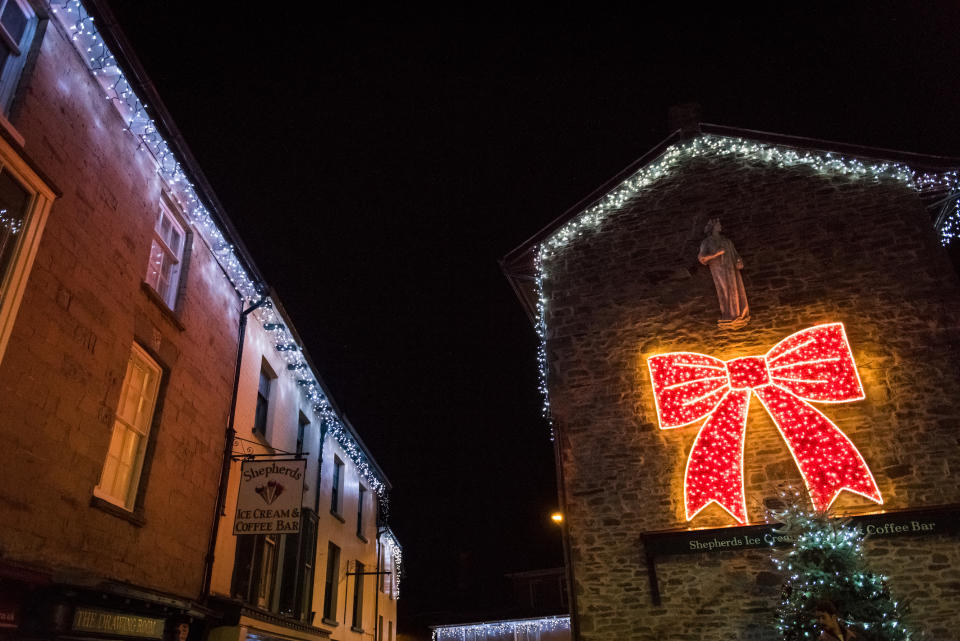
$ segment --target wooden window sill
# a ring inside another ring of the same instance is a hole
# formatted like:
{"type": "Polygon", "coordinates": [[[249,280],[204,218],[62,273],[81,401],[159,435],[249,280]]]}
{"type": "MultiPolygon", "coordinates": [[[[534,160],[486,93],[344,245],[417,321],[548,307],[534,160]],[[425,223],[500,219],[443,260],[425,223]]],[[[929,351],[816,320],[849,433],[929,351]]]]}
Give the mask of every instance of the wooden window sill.
{"type": "Polygon", "coordinates": [[[160,310],[169,321],[181,332],[186,329],[176,312],[170,308],[167,304],[153,288],[146,281],[141,281],[141,289],[147,296],[160,310]]]}
{"type": "Polygon", "coordinates": [[[321,618],[321,623],[328,626],[332,627],[336,627],[340,626],[338,621],[329,619],[325,617],[321,618]]]}
{"type": "Polygon", "coordinates": [[[143,514],[142,508],[135,508],[133,512],[127,510],[97,496],[91,496],[90,506],[101,510],[115,517],[125,520],[138,527],[143,527],[146,523],[143,514]]]}

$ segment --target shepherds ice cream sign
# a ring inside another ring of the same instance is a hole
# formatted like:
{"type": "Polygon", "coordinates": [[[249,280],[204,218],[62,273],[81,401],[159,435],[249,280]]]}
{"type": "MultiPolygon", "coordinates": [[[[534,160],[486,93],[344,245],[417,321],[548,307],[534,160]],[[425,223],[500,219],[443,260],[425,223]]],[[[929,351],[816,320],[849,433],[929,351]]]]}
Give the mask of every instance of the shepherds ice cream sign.
{"type": "Polygon", "coordinates": [[[299,533],[303,486],[306,464],[306,460],[289,460],[285,461],[244,461],[242,465],[237,507],[233,533],[237,535],[250,534],[299,533]]]}

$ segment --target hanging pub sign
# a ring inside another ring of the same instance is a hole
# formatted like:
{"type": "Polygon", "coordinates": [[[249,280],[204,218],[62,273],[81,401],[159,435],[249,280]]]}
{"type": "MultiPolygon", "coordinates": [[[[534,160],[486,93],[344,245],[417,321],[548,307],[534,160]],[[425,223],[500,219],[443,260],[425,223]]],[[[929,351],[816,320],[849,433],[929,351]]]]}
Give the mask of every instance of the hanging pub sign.
{"type": "Polygon", "coordinates": [[[297,534],[300,530],[303,484],[306,468],[306,460],[244,461],[241,466],[240,482],[233,535],[262,534],[297,534]]]}

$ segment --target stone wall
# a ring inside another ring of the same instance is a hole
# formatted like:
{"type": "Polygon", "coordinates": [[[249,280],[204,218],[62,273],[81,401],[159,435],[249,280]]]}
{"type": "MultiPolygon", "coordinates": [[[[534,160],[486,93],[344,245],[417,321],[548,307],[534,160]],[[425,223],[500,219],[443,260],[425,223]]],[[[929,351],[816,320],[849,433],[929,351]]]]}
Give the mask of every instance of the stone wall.
{"type": "MultiPolygon", "coordinates": [[[[766,553],[754,551],[662,558],[658,563],[663,606],[652,606],[640,532],[684,527],[683,480],[685,461],[700,423],[672,430],[658,429],[645,358],[666,351],[697,351],[723,359],[762,354],[789,334],[819,323],[843,321],[867,396],[864,401],[819,406],[858,447],[875,476],[888,510],[960,502],[960,487],[950,474],[960,468],[960,368],[960,284],[914,190],[898,182],[827,174],[805,167],[781,168],[745,157],[695,158],[641,193],[599,227],[558,250],[546,263],[551,402],[559,431],[580,628],[583,639],[772,639],[774,614],[781,583],[766,553]],[[706,219],[718,215],[745,262],[743,275],[752,313],[752,323],[738,332],[721,332],[715,324],[720,312],[709,270],[696,261],[706,219]]],[[[960,617],[954,605],[960,598],[960,547],[954,538],[928,537],[897,541],[879,539],[868,544],[871,563],[890,576],[890,587],[912,602],[916,620],[939,639],[959,639],[960,617]]],[[[761,405],[753,399],[748,417],[744,470],[750,521],[763,519],[763,501],[784,484],[804,486],[787,448],[761,405]]],[[[876,504],[846,491],[834,504],[837,510],[852,513],[876,511],[876,504]]],[[[736,525],[715,503],[692,520],[692,527],[736,525]]]]}
{"type": "Polygon", "coordinates": [[[63,194],[53,205],[0,371],[0,559],[53,572],[60,579],[82,579],[86,585],[108,578],[188,597],[197,597],[212,519],[233,379],[239,303],[237,296],[205,243],[194,234],[184,294],[177,311],[182,328],[142,287],[161,198],[161,184],[152,159],[142,151],[61,30],[48,22],[35,67],[26,71],[11,121],[26,141],[25,151],[63,194]],[[97,485],[106,454],[126,364],[134,340],[150,351],[165,370],[154,428],[154,448],[145,468],[144,524],[138,525],[90,505],[93,488],[97,485]]]}

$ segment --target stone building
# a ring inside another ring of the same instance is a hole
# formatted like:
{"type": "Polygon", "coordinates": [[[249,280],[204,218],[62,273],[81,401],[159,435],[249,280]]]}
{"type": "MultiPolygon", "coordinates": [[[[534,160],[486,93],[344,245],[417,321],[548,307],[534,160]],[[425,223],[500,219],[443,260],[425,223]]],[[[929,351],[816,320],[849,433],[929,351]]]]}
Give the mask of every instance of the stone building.
{"type": "Polygon", "coordinates": [[[960,282],[943,245],[953,237],[957,223],[957,161],[699,124],[675,134],[504,258],[501,265],[540,334],[542,382],[559,467],[574,637],[587,640],[662,639],[771,639],[783,580],[770,561],[765,509],[783,486],[798,488],[817,505],[831,504],[835,514],[853,515],[871,535],[866,546],[868,561],[889,576],[889,589],[912,602],[913,622],[937,639],[959,639],[960,553],[955,531],[960,488],[951,475],[960,468],[960,367],[960,282]],[[716,217],[741,258],[749,317],[723,320],[711,268],[701,264],[706,222],[716,217]],[[716,431],[714,422],[726,400],[776,393],[782,404],[753,402],[733,432],[716,431]],[[817,459],[810,452],[829,441],[827,456],[817,459]]]}
{"type": "Polygon", "coordinates": [[[401,550],[385,519],[390,484],[351,425],[335,407],[287,314],[265,283],[106,6],[97,1],[0,1],[0,341],[0,638],[201,639],[214,638],[393,639],[401,550]],[[233,512],[241,458],[295,460],[306,467],[306,486],[296,514],[299,534],[233,536],[233,512]],[[331,588],[341,608],[325,621],[323,605],[331,588]],[[342,550],[338,563],[328,561],[333,544],[342,550]]]}

